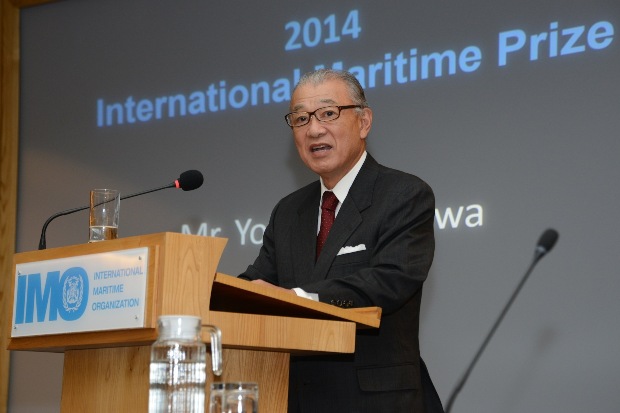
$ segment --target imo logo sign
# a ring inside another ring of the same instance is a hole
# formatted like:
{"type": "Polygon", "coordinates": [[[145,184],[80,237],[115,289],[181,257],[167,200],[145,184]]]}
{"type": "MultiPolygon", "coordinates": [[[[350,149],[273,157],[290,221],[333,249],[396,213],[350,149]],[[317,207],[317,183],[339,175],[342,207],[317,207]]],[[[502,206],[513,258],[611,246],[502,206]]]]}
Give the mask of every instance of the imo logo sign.
{"type": "Polygon", "coordinates": [[[63,300],[63,307],[66,312],[75,312],[80,309],[84,294],[84,278],[78,274],[70,274],[63,282],[62,298],[63,300]]]}
{"type": "Polygon", "coordinates": [[[56,321],[59,317],[66,321],[75,321],[83,315],[87,307],[89,291],[89,282],[88,275],[85,269],[81,267],[73,267],[64,271],[61,276],[60,271],[48,271],[43,285],[41,274],[35,273],[17,276],[15,304],[15,324],[31,323],[36,322],[56,321]]]}

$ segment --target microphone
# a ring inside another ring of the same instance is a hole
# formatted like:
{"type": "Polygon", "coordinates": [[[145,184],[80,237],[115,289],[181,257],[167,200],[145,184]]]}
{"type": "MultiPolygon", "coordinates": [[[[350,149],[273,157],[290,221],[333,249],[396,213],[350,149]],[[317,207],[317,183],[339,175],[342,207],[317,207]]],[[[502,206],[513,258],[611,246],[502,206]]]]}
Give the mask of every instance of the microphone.
{"type": "Polygon", "coordinates": [[[189,170],[182,173],[178,179],[174,183],[175,187],[183,190],[184,191],[190,191],[199,188],[203,184],[204,180],[203,176],[201,172],[196,170],[189,170]]]}
{"type": "MultiPolygon", "coordinates": [[[[203,183],[204,179],[202,173],[196,170],[189,170],[180,174],[179,178],[173,182],[164,186],[139,192],[121,197],[120,200],[127,199],[168,188],[179,188],[185,191],[190,191],[199,188],[203,183]]],[[[38,249],[42,250],[46,249],[46,230],[51,221],[58,217],[89,209],[90,205],[59,212],[48,218],[43,225],[38,249]]]]}
{"type": "Polygon", "coordinates": [[[559,236],[558,232],[552,229],[547,229],[541,236],[538,242],[536,249],[536,253],[535,260],[537,261],[549,252],[551,251],[557,241],[559,236]]]}
{"type": "Polygon", "coordinates": [[[558,239],[559,235],[557,231],[553,229],[547,229],[540,237],[536,247],[534,257],[529,267],[497,319],[462,377],[455,387],[447,402],[445,413],[449,413],[456,397],[462,389],[473,369],[499,325],[508,311],[527,279],[540,259],[551,251],[558,239]]]}

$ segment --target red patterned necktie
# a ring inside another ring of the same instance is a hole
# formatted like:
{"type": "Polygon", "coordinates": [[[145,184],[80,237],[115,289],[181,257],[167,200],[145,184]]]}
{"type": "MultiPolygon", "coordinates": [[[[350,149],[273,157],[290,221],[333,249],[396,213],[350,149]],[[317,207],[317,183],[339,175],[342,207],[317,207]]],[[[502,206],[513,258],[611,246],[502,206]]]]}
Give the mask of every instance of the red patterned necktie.
{"type": "Polygon", "coordinates": [[[322,248],[325,243],[330,230],[335,219],[335,210],[339,202],[336,196],[330,190],[323,193],[321,209],[322,209],[321,216],[321,220],[319,233],[317,237],[316,256],[317,260],[319,256],[322,248]]]}

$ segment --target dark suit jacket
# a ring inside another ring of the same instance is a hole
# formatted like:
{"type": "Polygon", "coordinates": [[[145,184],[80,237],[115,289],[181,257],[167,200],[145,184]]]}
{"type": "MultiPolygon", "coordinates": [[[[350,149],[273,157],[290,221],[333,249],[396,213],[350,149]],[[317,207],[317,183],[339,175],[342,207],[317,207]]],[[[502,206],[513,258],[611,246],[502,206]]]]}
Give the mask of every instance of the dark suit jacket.
{"type": "Polygon", "coordinates": [[[418,338],[419,316],[422,286],[432,262],[434,251],[434,198],[431,188],[417,177],[379,165],[369,154],[339,211],[319,259],[315,262],[316,237],[320,196],[320,182],[316,181],[282,199],[274,209],[264,235],[263,244],[257,259],[241,276],[251,279],[262,279],[286,288],[300,287],[307,292],[318,293],[320,301],[347,307],[379,306],[384,310],[379,330],[360,330],[356,338],[356,351],[354,355],[295,357],[291,360],[289,412],[348,412],[402,412],[423,413],[424,408],[418,338]],[[341,247],[363,245],[365,250],[337,256],[341,247]]]}

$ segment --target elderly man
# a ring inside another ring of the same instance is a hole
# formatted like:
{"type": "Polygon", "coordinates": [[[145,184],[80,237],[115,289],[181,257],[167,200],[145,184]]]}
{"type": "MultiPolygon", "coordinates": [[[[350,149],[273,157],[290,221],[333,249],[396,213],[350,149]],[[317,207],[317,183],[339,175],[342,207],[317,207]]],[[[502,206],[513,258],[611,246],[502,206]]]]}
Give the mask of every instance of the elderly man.
{"type": "Polygon", "coordinates": [[[366,151],[366,140],[372,127],[373,113],[367,103],[363,89],[351,73],[323,69],[303,75],[294,91],[286,121],[291,128],[299,156],[306,166],[318,175],[319,179],[282,199],[273,210],[258,258],[240,277],[313,299],[343,307],[380,306],[383,310],[381,326],[377,331],[363,330],[357,333],[355,355],[292,357],[290,371],[289,412],[308,413],[404,412],[421,413],[442,408],[419,354],[418,331],[422,287],[434,257],[434,198],[431,188],[418,177],[380,165],[366,151]]]}

